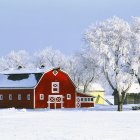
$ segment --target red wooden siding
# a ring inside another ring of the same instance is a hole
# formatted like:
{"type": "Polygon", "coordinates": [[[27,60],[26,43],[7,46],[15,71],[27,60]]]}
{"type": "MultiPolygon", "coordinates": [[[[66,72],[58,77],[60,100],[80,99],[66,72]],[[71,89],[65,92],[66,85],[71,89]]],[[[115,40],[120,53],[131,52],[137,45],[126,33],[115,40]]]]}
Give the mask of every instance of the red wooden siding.
{"type": "MultiPolygon", "coordinates": [[[[57,69],[57,73],[58,72],[55,76],[53,73],[53,70],[49,71],[50,72],[45,73],[38,84],[35,89],[35,108],[48,108],[48,99],[49,95],[56,95],[63,96],[63,107],[66,108],[75,108],[75,101],[76,97],[75,92],[75,87],[68,75],[64,72],[59,69],[57,69]],[[59,93],[52,93],[52,82],[59,82],[59,93]],[[44,100],[40,100],[40,94],[44,94],[44,100]],[[69,94],[71,95],[71,99],[69,101],[67,98],[67,94],[69,94]]],[[[56,104],[56,108],[60,108],[62,104],[58,103],[56,104]]],[[[50,106],[50,108],[55,108],[55,104],[51,103],[50,106]]]]}
{"type": "Polygon", "coordinates": [[[34,108],[34,104],[33,100],[34,101],[33,97],[34,91],[33,89],[0,89],[0,94],[3,95],[3,100],[0,100],[0,108],[9,108],[13,107],[18,108],[34,108]],[[21,100],[18,100],[18,94],[21,94],[21,100]],[[12,96],[12,100],[9,100],[9,94],[13,95],[12,96]],[[30,100],[27,100],[27,95],[30,94],[30,100]]]}

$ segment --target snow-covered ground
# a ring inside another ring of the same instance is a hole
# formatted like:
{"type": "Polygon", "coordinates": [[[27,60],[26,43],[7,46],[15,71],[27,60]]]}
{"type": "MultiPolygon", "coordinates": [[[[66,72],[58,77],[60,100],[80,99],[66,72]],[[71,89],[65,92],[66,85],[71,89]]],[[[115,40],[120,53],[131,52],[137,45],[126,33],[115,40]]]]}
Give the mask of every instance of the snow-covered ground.
{"type": "Polygon", "coordinates": [[[6,109],[0,109],[0,140],[140,140],[140,111],[131,111],[131,106],[125,106],[125,111],[121,112],[111,111],[116,109],[116,106],[98,105],[94,108],[86,109],[79,109],[81,110],[75,109],[53,110],[48,110],[44,109],[40,110],[28,110],[6,109]],[[111,110],[109,111],[100,111],[102,110],[111,110]]]}

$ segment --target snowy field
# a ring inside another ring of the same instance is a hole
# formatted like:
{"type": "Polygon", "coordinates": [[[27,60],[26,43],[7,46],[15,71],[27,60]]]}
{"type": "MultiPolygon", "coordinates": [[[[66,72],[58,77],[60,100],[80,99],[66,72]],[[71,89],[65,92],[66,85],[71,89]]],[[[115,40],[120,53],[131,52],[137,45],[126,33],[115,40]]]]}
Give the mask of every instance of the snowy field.
{"type": "Polygon", "coordinates": [[[125,106],[125,111],[121,112],[111,111],[116,109],[116,106],[105,106],[107,105],[101,106],[99,105],[94,108],[77,110],[77,109],[52,110],[28,110],[6,109],[0,109],[0,140],[140,140],[140,111],[131,111],[129,106],[125,106]],[[102,110],[111,110],[109,111],[100,111],[102,110]]]}

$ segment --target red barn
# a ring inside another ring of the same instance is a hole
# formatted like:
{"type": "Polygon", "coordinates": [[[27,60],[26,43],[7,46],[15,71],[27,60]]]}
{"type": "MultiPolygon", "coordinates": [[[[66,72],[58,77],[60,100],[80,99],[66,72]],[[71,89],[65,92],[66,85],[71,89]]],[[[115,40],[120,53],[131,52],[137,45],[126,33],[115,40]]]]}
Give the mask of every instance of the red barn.
{"type": "Polygon", "coordinates": [[[60,69],[61,68],[56,68],[44,73],[43,72],[35,73],[22,73],[4,74],[0,74],[0,108],[7,108],[11,107],[20,108],[47,108],[51,109],[60,108],[66,108],[87,107],[93,107],[94,105],[93,97],[79,93],[76,92],[76,88],[74,84],[68,74],[60,69]]]}

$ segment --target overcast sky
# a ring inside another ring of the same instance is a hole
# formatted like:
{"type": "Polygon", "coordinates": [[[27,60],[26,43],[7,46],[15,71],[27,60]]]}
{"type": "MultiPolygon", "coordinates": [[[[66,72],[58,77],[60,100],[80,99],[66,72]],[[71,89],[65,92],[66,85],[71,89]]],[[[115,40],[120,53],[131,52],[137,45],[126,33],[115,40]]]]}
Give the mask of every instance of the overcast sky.
{"type": "Polygon", "coordinates": [[[140,16],[140,0],[0,0],[0,56],[4,55],[12,50],[16,50],[25,49],[31,53],[37,51],[35,50],[40,50],[48,46],[58,49],[67,55],[73,54],[74,52],[79,50],[83,45],[82,39],[84,31],[88,26],[97,21],[100,21],[113,16],[118,16],[125,19],[129,21],[131,20],[131,16],[140,16]]]}

